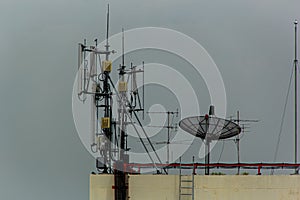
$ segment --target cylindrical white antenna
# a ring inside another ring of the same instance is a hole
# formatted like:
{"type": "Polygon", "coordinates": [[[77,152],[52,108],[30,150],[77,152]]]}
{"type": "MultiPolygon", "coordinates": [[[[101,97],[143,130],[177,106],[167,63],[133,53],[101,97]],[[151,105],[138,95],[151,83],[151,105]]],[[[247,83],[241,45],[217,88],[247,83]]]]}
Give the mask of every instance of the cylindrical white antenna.
{"type": "MultiPolygon", "coordinates": [[[[93,51],[91,52],[90,53],[90,77],[92,77],[97,76],[96,72],[97,74],[96,67],[97,67],[96,64],[96,55],[93,51]]],[[[93,49],[95,49],[95,47],[90,48],[93,49]]]]}
{"type": "MultiPolygon", "coordinates": [[[[96,113],[96,109],[95,102],[94,98],[91,98],[91,119],[90,138],[91,144],[92,146],[96,144],[95,142],[96,134],[96,123],[99,123],[97,122],[96,121],[96,116],[95,118],[96,113]]],[[[92,90],[92,92],[96,91],[96,83],[93,83],[92,90]]]]}
{"type": "Polygon", "coordinates": [[[137,92],[137,87],[136,72],[136,66],[132,66],[132,92],[135,93],[137,92]]]}
{"type": "Polygon", "coordinates": [[[77,84],[78,82],[77,89],[77,94],[79,95],[82,91],[82,73],[81,69],[83,68],[81,68],[83,56],[83,46],[80,42],[78,45],[78,64],[77,79],[77,84]]]}
{"type": "MultiPolygon", "coordinates": [[[[83,55],[84,53],[83,58],[83,91],[87,91],[88,89],[89,73],[89,68],[88,64],[89,64],[88,60],[86,58],[86,51],[83,51],[83,55]]],[[[86,48],[86,39],[84,39],[84,45],[86,48]]]]}

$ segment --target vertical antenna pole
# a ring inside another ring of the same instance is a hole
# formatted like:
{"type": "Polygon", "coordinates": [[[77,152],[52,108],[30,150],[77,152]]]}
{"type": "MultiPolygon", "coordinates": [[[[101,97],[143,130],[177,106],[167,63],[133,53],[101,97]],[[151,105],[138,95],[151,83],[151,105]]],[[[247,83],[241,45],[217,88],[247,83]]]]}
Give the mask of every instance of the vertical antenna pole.
{"type": "Polygon", "coordinates": [[[170,120],[170,116],[171,112],[167,112],[168,127],[167,128],[168,132],[167,133],[167,164],[169,164],[169,152],[170,138],[170,127],[171,129],[170,120]]]}
{"type": "Polygon", "coordinates": [[[205,131],[206,135],[205,142],[205,175],[209,175],[209,171],[210,155],[210,140],[211,139],[207,138],[207,134],[209,130],[209,117],[207,114],[205,117],[205,131]]]}
{"type": "Polygon", "coordinates": [[[124,50],[124,28],[122,28],[122,67],[126,66],[125,65],[125,61],[124,50]]]}
{"type": "MultiPolygon", "coordinates": [[[[297,164],[297,141],[298,143],[297,134],[297,117],[298,117],[297,114],[297,67],[298,63],[297,56],[297,24],[298,24],[297,20],[294,21],[295,29],[295,57],[294,62],[295,78],[295,164],[297,164]]],[[[298,174],[298,168],[295,168],[295,174],[298,174]]]]}
{"type": "Polygon", "coordinates": [[[209,171],[210,157],[210,140],[208,139],[206,139],[205,144],[205,162],[206,166],[205,167],[205,175],[209,175],[209,171]]]}
{"type": "Polygon", "coordinates": [[[145,113],[144,115],[145,106],[144,101],[145,103],[144,99],[145,95],[145,91],[144,88],[145,90],[144,85],[145,85],[144,82],[144,78],[145,70],[144,65],[144,61],[142,62],[143,70],[142,68],[143,72],[142,71],[143,75],[143,79],[142,77],[143,81],[142,89],[143,91],[143,98],[142,96],[143,100],[143,108],[142,106],[143,110],[143,121],[144,119],[145,113]]]}
{"type": "MultiPolygon", "coordinates": [[[[109,72],[104,72],[105,76],[103,84],[103,93],[105,93],[104,100],[104,117],[109,117],[110,122],[112,121],[111,112],[111,107],[109,93],[109,72]]],[[[109,40],[108,42],[109,34],[109,5],[108,3],[107,11],[107,15],[106,34],[106,43],[105,47],[106,51],[106,59],[108,62],[109,58],[109,40]]],[[[106,151],[104,157],[105,163],[105,167],[107,167],[107,163],[109,165],[111,164],[111,148],[110,141],[108,141],[108,143],[106,147],[107,153],[106,151]]],[[[110,140],[111,138],[111,126],[108,127],[110,128],[105,128],[104,131],[105,136],[110,140]]],[[[112,172],[112,168],[110,167],[109,167],[110,173],[112,172]]]]}
{"type": "MultiPolygon", "coordinates": [[[[237,154],[238,158],[238,164],[240,164],[240,141],[239,134],[238,134],[236,139],[237,145],[237,153],[238,155],[237,154]]],[[[240,124],[240,114],[238,110],[237,112],[237,120],[239,126],[240,124]]],[[[240,167],[238,167],[238,176],[240,173],[240,167]]]]}
{"type": "MultiPolygon", "coordinates": [[[[124,109],[125,102],[126,96],[126,92],[122,91],[118,91],[120,92],[120,96],[119,111],[119,117],[120,135],[120,160],[124,161],[125,163],[125,155],[124,155],[126,150],[125,148],[125,144],[126,136],[125,138],[126,132],[125,134],[126,127],[126,123],[124,109]]],[[[124,30],[122,27],[122,64],[120,68],[119,75],[119,81],[124,81],[125,68],[124,61],[124,30]]]]}
{"type": "MultiPolygon", "coordinates": [[[[96,76],[97,74],[97,54],[95,54],[95,71],[94,72],[96,76]]],[[[95,41],[95,48],[97,48],[98,44],[98,40],[96,37],[94,41],[95,41]]],[[[101,63],[100,62],[100,64],[101,64],[101,63]]]]}
{"type": "MultiPolygon", "coordinates": [[[[107,20],[106,35],[106,46],[105,44],[106,50],[108,53],[109,50],[109,44],[108,40],[109,36],[109,5],[108,3],[107,10],[107,20]]],[[[107,53],[106,52],[106,60],[110,59],[109,58],[109,54],[107,53]]]]}

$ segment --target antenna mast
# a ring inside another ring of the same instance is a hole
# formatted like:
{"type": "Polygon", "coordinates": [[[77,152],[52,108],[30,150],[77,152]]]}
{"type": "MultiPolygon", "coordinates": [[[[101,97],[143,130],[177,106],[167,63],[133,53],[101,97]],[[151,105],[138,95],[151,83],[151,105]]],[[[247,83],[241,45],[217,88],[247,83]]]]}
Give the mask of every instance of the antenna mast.
{"type": "MultiPolygon", "coordinates": [[[[106,34],[106,45],[105,45],[107,53],[109,50],[109,40],[108,42],[109,34],[109,3],[107,6],[107,19],[106,34]]],[[[109,54],[106,54],[106,60],[110,59],[109,58],[109,54]]]]}
{"type": "Polygon", "coordinates": [[[125,112],[127,99],[127,82],[126,84],[124,75],[126,74],[125,69],[126,68],[124,60],[124,30],[122,27],[122,63],[119,70],[119,83],[118,90],[120,98],[119,98],[118,102],[119,106],[118,111],[118,122],[119,124],[120,146],[119,150],[120,154],[120,160],[127,163],[129,162],[129,158],[125,158],[125,153],[126,149],[125,146],[125,142],[127,147],[126,136],[127,138],[126,131],[127,120],[125,112]]]}
{"type": "MultiPolygon", "coordinates": [[[[294,62],[295,78],[295,142],[295,164],[297,164],[297,146],[298,139],[297,138],[298,134],[297,133],[297,120],[298,116],[297,109],[297,68],[298,64],[297,55],[297,24],[298,24],[297,20],[294,21],[295,29],[295,57],[294,62]]],[[[295,174],[297,174],[299,173],[299,169],[297,167],[295,170],[295,174]]]]}
{"type": "Polygon", "coordinates": [[[122,28],[122,66],[125,66],[125,62],[124,49],[124,42],[125,44],[124,37],[124,28],[122,28]]]}

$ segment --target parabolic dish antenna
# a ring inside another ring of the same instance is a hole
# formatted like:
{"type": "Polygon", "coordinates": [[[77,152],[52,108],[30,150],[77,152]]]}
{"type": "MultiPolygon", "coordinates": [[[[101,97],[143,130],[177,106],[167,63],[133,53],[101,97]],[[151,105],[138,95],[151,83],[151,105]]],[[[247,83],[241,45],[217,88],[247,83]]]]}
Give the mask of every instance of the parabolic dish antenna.
{"type": "Polygon", "coordinates": [[[209,171],[210,143],[213,140],[218,140],[227,139],[235,136],[240,134],[241,130],[240,126],[232,121],[216,117],[214,114],[214,106],[210,106],[209,113],[204,116],[195,116],[189,117],[182,119],[179,123],[179,127],[185,131],[191,134],[204,140],[205,144],[205,172],[206,175],[209,175],[209,171]]]}
{"type": "Polygon", "coordinates": [[[179,123],[180,128],[181,128],[185,131],[193,135],[202,139],[210,140],[218,140],[230,138],[237,135],[241,132],[241,129],[239,125],[229,120],[224,119],[213,116],[206,115],[204,116],[197,116],[189,117],[182,119],[179,123]]]}

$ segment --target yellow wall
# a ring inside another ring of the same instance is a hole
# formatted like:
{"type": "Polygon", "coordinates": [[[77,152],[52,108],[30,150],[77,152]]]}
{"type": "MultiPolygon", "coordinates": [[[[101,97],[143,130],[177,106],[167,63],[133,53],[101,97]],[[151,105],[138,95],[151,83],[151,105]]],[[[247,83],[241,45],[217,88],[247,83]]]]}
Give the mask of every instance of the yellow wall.
{"type": "MultiPolygon", "coordinates": [[[[195,175],[195,200],[200,199],[211,200],[242,200],[251,200],[255,199],[274,200],[300,200],[300,176],[293,175],[281,176],[254,176],[250,175],[246,176],[229,175],[223,176],[209,176],[195,175]]],[[[179,175],[130,175],[129,180],[129,191],[130,200],[177,200],[179,194],[178,190],[179,186],[179,175]]],[[[90,200],[113,200],[114,192],[112,188],[113,182],[113,175],[91,175],[90,180],[90,200]]]]}
{"type": "Polygon", "coordinates": [[[236,200],[240,199],[247,200],[257,199],[272,200],[295,200],[300,199],[300,176],[236,176],[231,176],[196,176],[195,187],[195,196],[200,197],[204,199],[213,199],[236,200]]]}
{"type": "Polygon", "coordinates": [[[90,175],[90,200],[112,200],[114,195],[114,191],[113,191],[112,187],[114,184],[114,176],[112,175],[90,175]]]}
{"type": "Polygon", "coordinates": [[[177,175],[133,175],[129,177],[129,194],[130,200],[146,200],[150,199],[155,200],[169,200],[178,199],[178,187],[179,189],[178,180],[179,180],[177,175]]]}

